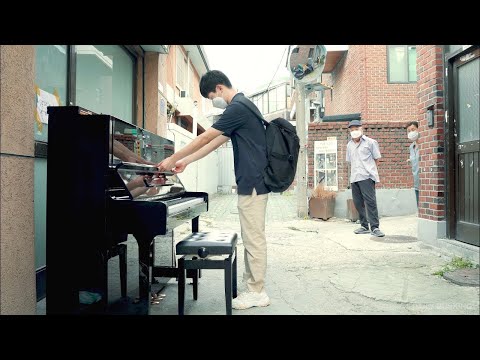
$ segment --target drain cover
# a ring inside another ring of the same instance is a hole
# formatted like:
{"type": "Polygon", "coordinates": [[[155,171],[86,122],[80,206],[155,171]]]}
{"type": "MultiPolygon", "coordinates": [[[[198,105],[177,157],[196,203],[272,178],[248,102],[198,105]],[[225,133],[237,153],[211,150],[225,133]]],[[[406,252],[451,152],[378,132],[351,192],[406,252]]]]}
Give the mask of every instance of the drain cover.
{"type": "Polygon", "coordinates": [[[371,240],[379,242],[392,243],[404,243],[417,242],[418,240],[416,237],[399,235],[387,235],[383,237],[377,237],[373,236],[372,235],[371,240]]]}
{"type": "Polygon", "coordinates": [[[476,268],[474,269],[459,269],[449,272],[445,272],[443,275],[444,278],[458,285],[465,286],[479,286],[480,276],[480,269],[476,268]]]}

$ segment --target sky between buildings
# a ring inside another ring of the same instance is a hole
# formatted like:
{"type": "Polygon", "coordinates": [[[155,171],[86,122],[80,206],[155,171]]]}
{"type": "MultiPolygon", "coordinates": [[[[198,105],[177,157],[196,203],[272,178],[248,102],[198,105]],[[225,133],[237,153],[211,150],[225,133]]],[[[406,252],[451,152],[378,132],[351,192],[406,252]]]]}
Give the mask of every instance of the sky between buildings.
{"type": "Polygon", "coordinates": [[[290,73],[286,67],[288,45],[203,45],[206,52],[211,70],[219,70],[225,73],[232,83],[233,86],[247,95],[262,86],[267,86],[272,79],[278,67],[278,70],[275,76],[276,79],[284,78],[289,79],[290,73]]]}
{"type": "MultiPolygon", "coordinates": [[[[286,68],[288,45],[203,45],[209,61],[210,69],[215,70],[219,70],[225,73],[232,83],[234,87],[248,95],[256,91],[262,90],[268,86],[271,80],[273,84],[290,78],[290,71],[286,68]]],[[[326,45],[327,51],[337,50],[346,46],[344,45],[326,45]]]]}

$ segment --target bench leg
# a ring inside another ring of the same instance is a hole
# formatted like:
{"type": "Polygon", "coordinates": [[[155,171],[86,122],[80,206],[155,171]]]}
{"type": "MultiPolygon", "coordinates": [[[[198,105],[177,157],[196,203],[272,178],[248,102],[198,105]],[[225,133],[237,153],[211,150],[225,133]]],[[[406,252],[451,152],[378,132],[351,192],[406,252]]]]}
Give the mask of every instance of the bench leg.
{"type": "Polygon", "coordinates": [[[178,314],[180,315],[184,315],[184,311],[185,289],[185,270],[184,259],[183,257],[179,259],[178,264],[178,314]]]}
{"type": "Polygon", "coordinates": [[[230,257],[225,260],[224,264],[225,280],[225,288],[226,308],[226,314],[228,315],[232,315],[232,264],[231,257],[230,257]]]}
{"type": "Polygon", "coordinates": [[[233,298],[236,298],[237,296],[237,251],[236,247],[234,253],[235,256],[233,261],[232,272],[232,283],[233,281],[232,292],[233,298]]]}
{"type": "Polygon", "coordinates": [[[193,296],[194,300],[198,300],[198,286],[199,270],[195,269],[193,277],[193,296]]]}
{"type": "Polygon", "coordinates": [[[127,249],[126,245],[121,244],[123,245],[119,245],[119,249],[120,275],[121,297],[124,298],[127,296],[127,266],[126,253],[127,249]]]}

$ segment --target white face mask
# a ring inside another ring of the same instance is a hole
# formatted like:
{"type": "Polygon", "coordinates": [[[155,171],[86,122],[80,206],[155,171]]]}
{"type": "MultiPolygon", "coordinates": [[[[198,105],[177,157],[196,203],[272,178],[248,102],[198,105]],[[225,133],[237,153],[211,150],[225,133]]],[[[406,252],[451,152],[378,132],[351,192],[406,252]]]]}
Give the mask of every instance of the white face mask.
{"type": "Polygon", "coordinates": [[[215,97],[212,101],[212,105],[217,108],[224,109],[228,106],[227,102],[221,97],[215,97]]]}
{"type": "Polygon", "coordinates": [[[355,130],[350,132],[352,138],[354,139],[358,138],[362,135],[362,131],[360,130],[355,130]]]}
{"type": "Polygon", "coordinates": [[[418,131],[413,131],[409,132],[407,136],[408,136],[408,139],[412,141],[416,141],[417,140],[419,136],[418,131]]]}

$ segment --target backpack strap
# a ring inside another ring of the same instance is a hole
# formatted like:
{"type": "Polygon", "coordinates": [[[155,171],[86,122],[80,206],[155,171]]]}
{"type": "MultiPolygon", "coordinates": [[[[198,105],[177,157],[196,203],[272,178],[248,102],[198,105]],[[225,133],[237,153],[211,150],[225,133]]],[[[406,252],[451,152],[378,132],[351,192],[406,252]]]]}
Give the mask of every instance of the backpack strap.
{"type": "Polygon", "coordinates": [[[270,123],[264,119],[262,115],[254,104],[244,96],[239,96],[236,100],[243,105],[253,112],[256,117],[262,122],[262,124],[266,126],[266,127],[270,125],[270,123]]]}

